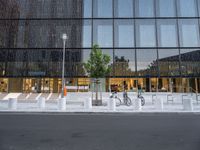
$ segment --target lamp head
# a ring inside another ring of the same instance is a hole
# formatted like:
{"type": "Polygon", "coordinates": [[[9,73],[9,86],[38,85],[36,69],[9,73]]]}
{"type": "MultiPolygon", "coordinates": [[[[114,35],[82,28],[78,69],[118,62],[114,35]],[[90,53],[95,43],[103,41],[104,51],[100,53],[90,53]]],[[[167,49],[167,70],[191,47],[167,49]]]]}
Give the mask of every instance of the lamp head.
{"type": "Polygon", "coordinates": [[[67,34],[64,33],[62,36],[63,41],[64,40],[67,40],[68,38],[67,34]]]}

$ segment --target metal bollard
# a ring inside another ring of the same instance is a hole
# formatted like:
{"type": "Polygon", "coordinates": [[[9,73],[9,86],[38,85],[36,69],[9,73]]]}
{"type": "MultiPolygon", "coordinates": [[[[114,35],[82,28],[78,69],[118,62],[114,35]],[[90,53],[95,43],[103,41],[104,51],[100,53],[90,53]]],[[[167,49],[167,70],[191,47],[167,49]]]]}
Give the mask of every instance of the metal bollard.
{"type": "Polygon", "coordinates": [[[45,109],[45,103],[46,99],[43,97],[39,97],[38,100],[38,107],[41,109],[45,109]]]}
{"type": "Polygon", "coordinates": [[[114,111],[116,111],[116,102],[114,98],[110,98],[108,102],[108,106],[109,110],[114,111]]]}
{"type": "Polygon", "coordinates": [[[58,109],[62,111],[65,111],[66,109],[66,98],[60,98],[58,101],[58,109]]]}
{"type": "Polygon", "coordinates": [[[135,110],[141,111],[142,110],[141,99],[137,98],[135,101],[135,105],[133,106],[135,106],[135,110]]]}
{"type": "Polygon", "coordinates": [[[92,109],[92,99],[90,98],[86,98],[84,102],[84,108],[88,110],[88,109],[92,109]]]}
{"type": "Polygon", "coordinates": [[[193,111],[193,105],[192,100],[194,99],[190,98],[187,98],[189,99],[183,99],[183,109],[186,111],[193,111]]]}
{"type": "Polygon", "coordinates": [[[17,99],[15,98],[9,98],[8,107],[8,108],[12,110],[16,110],[17,108],[17,99]]]}
{"type": "Polygon", "coordinates": [[[164,108],[163,99],[159,98],[156,98],[155,105],[155,109],[163,111],[164,108]]]}

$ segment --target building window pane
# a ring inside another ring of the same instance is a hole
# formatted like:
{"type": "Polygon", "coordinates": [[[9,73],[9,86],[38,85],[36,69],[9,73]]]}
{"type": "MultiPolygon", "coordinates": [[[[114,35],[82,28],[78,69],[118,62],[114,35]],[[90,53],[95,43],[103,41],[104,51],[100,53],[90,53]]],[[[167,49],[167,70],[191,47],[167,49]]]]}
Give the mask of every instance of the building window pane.
{"type": "Polygon", "coordinates": [[[157,16],[162,17],[175,17],[176,15],[175,0],[156,0],[157,6],[157,16]]]}
{"type": "Polygon", "coordinates": [[[177,42],[177,33],[176,20],[158,20],[157,24],[158,26],[158,45],[161,47],[176,47],[178,45],[177,42]]]}
{"type": "Polygon", "coordinates": [[[198,47],[199,45],[199,31],[198,20],[180,20],[179,23],[179,27],[180,43],[182,47],[198,47]]]}
{"type": "Polygon", "coordinates": [[[178,15],[182,17],[193,17],[197,16],[197,7],[196,0],[178,0],[178,15]]]}
{"type": "Polygon", "coordinates": [[[93,1],[94,5],[93,9],[94,11],[94,17],[110,17],[114,16],[112,14],[112,0],[95,0],[93,1]]]}
{"type": "Polygon", "coordinates": [[[180,51],[181,65],[180,67],[182,75],[189,76],[199,76],[200,74],[200,50],[196,49],[181,49],[180,51]]]}
{"type": "Polygon", "coordinates": [[[132,20],[118,20],[116,21],[115,22],[115,47],[133,47],[134,45],[134,21],[132,20]]]}
{"type": "Polygon", "coordinates": [[[115,17],[133,17],[133,9],[134,11],[133,6],[133,0],[114,0],[115,5],[114,10],[115,8],[115,17]]]}
{"type": "Polygon", "coordinates": [[[115,76],[134,76],[135,74],[135,50],[131,49],[119,49],[115,50],[115,55],[114,59],[115,63],[115,76]]]}
{"type": "Polygon", "coordinates": [[[82,38],[83,42],[83,47],[91,47],[91,21],[84,21],[83,32],[83,40],[82,38]]]}
{"type": "Polygon", "coordinates": [[[84,63],[88,61],[90,57],[91,50],[89,49],[85,49],[83,50],[82,51],[82,62],[84,62],[84,63]]]}
{"type": "Polygon", "coordinates": [[[138,76],[146,76],[144,77],[152,76],[156,76],[157,74],[158,67],[157,62],[157,50],[155,49],[138,49],[137,52],[137,70],[138,76]]]}
{"type": "Polygon", "coordinates": [[[158,51],[159,57],[158,55],[159,59],[159,72],[160,76],[176,76],[180,74],[179,67],[179,50],[177,49],[159,49],[158,51]]]}
{"type": "Polygon", "coordinates": [[[113,32],[112,21],[110,20],[95,20],[94,22],[93,33],[93,37],[94,39],[93,44],[99,44],[100,47],[112,47],[113,45],[113,32]]]}
{"type": "Polygon", "coordinates": [[[154,0],[136,0],[136,7],[135,5],[136,9],[135,7],[136,11],[136,16],[139,17],[152,17],[156,16],[154,14],[154,0]]]}
{"type": "Polygon", "coordinates": [[[156,40],[155,29],[155,21],[153,20],[136,20],[136,41],[137,46],[142,47],[154,47],[156,46],[156,42],[155,38],[156,40]]]}
{"type": "Polygon", "coordinates": [[[92,0],[84,0],[84,9],[83,7],[84,14],[84,18],[88,18],[92,17],[92,0]]]}

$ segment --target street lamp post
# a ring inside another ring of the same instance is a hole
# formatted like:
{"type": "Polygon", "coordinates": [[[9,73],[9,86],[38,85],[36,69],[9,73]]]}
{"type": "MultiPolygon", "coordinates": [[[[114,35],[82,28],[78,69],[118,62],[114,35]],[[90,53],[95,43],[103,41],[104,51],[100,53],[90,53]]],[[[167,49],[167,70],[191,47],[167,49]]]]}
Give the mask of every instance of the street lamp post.
{"type": "Polygon", "coordinates": [[[65,85],[65,81],[64,77],[65,73],[65,50],[66,40],[68,39],[67,34],[63,34],[62,36],[63,42],[63,56],[62,69],[62,91],[61,98],[64,98],[64,93],[65,85]]]}

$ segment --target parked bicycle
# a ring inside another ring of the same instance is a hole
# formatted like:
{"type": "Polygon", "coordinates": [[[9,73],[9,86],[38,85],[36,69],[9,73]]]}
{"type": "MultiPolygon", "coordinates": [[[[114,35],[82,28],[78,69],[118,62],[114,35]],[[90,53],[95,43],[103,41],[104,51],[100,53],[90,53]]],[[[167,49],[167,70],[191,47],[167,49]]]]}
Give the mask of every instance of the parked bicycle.
{"type": "Polygon", "coordinates": [[[123,93],[123,103],[122,100],[117,96],[117,92],[112,92],[110,98],[115,98],[116,102],[116,106],[120,106],[120,105],[124,104],[128,106],[130,106],[132,103],[131,99],[129,98],[127,93],[125,90],[123,93]]]}
{"type": "Polygon", "coordinates": [[[145,105],[145,101],[144,97],[140,94],[138,93],[137,99],[138,97],[141,101],[141,105],[144,106],[145,105]]]}

